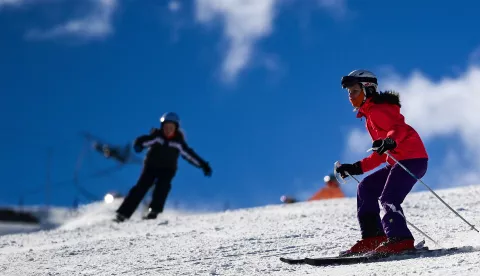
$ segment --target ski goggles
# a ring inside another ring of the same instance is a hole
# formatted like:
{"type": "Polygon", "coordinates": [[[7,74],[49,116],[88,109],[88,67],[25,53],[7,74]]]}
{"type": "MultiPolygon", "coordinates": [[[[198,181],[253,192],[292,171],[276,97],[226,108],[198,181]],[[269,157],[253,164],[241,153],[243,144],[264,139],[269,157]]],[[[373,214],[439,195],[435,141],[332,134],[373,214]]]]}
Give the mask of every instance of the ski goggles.
{"type": "Polygon", "coordinates": [[[343,76],[341,80],[342,89],[343,88],[345,88],[350,87],[357,83],[371,83],[376,85],[377,84],[377,80],[376,78],[366,77],[345,76],[343,76]]]}

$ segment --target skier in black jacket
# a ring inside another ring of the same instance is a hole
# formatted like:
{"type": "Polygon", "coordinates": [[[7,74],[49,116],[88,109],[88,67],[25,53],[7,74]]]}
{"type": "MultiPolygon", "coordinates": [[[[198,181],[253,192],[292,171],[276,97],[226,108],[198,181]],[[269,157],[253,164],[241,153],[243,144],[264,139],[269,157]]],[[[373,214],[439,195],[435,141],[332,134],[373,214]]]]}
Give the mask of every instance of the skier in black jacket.
{"type": "Polygon", "coordinates": [[[145,148],[149,148],[145,158],[142,172],[135,186],[131,189],[121,205],[117,210],[117,215],[115,221],[120,222],[131,217],[134,212],[151,186],[155,184],[153,192],[152,200],[149,207],[149,212],[145,219],[155,219],[159,213],[162,213],[169,192],[171,188],[171,182],[175,175],[177,170],[177,164],[179,155],[196,167],[201,168],[206,176],[211,176],[212,171],[208,163],[199,156],[188,145],[180,128],[180,121],[178,115],[172,112],[167,112],[160,118],[161,128],[159,129],[154,128],[149,135],[142,135],[135,140],[133,147],[136,152],[140,152],[145,148]]]}

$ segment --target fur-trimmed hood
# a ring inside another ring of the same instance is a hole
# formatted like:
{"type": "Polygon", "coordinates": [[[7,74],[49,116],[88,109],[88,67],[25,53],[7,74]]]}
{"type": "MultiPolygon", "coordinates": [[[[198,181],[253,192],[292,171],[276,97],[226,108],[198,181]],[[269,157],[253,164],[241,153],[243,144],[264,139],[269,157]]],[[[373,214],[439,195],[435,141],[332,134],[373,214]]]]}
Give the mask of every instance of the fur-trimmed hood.
{"type": "Polygon", "coordinates": [[[365,103],[358,109],[357,118],[360,118],[365,116],[373,106],[373,105],[380,104],[388,104],[396,106],[398,106],[398,108],[401,108],[400,98],[398,93],[393,91],[384,91],[386,92],[375,93],[369,97],[367,99],[365,103]]]}
{"type": "Polygon", "coordinates": [[[372,96],[372,102],[376,104],[386,103],[391,104],[398,105],[400,108],[401,106],[399,93],[392,91],[386,91],[384,92],[377,93],[372,96]]]}

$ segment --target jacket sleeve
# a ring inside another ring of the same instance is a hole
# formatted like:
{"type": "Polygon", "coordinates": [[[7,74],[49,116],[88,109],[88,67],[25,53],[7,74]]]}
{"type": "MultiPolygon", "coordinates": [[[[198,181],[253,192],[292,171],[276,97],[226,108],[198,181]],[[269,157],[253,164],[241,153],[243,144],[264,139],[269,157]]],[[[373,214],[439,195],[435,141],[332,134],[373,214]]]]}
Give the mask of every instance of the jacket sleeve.
{"type": "Polygon", "coordinates": [[[150,134],[146,135],[142,135],[136,138],[134,142],[134,145],[139,145],[143,147],[149,147],[155,143],[159,142],[162,143],[163,141],[163,139],[157,134],[159,133],[155,131],[151,131],[150,134]]]}
{"type": "Polygon", "coordinates": [[[182,158],[189,162],[191,164],[199,168],[202,168],[208,163],[200,157],[192,148],[190,148],[186,141],[182,139],[179,144],[180,146],[179,148],[182,158]]]}
{"type": "Polygon", "coordinates": [[[360,165],[362,169],[363,173],[365,173],[377,167],[386,161],[386,155],[380,155],[376,152],[373,152],[372,154],[365,158],[360,161],[360,165]]]}
{"type": "Polygon", "coordinates": [[[396,110],[397,106],[386,105],[381,106],[376,106],[371,110],[370,119],[377,126],[387,132],[386,138],[390,138],[394,140],[398,144],[402,142],[406,137],[408,133],[408,127],[405,123],[402,115],[398,114],[399,112],[396,110]]]}

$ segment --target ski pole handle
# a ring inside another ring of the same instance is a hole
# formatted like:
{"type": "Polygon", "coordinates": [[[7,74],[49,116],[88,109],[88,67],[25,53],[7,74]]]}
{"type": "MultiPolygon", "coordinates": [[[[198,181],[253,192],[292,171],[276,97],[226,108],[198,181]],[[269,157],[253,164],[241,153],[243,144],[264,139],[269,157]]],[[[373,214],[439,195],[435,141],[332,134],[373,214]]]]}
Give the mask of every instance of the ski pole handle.
{"type": "MultiPolygon", "coordinates": [[[[334,174],[338,182],[339,181],[340,182],[339,178],[338,180],[339,173],[335,170],[341,165],[339,161],[336,161],[334,164],[334,174]]],[[[346,173],[346,174],[354,179],[358,182],[360,181],[355,177],[347,172],[346,173]]],[[[342,180],[343,184],[346,184],[346,182],[344,178],[340,176],[340,177],[342,180]]]]}
{"type": "Polygon", "coordinates": [[[339,174],[336,170],[340,165],[341,165],[339,161],[336,161],[334,164],[334,173],[335,177],[339,183],[342,182],[344,183],[342,184],[346,184],[346,182],[344,178],[340,175],[339,174]],[[339,176],[340,178],[342,181],[339,180],[339,176]]]}

